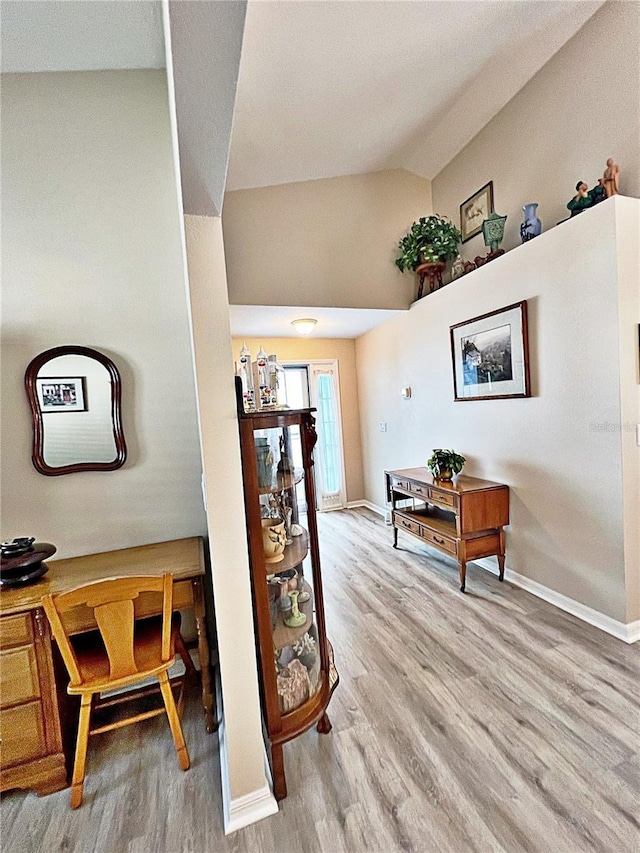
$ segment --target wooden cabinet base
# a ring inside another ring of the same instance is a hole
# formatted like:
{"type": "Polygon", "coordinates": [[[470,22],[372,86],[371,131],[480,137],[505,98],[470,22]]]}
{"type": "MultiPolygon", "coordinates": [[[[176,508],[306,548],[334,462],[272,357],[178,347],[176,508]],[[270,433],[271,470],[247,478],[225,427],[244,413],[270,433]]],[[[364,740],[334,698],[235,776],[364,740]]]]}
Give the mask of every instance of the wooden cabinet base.
{"type": "Polygon", "coordinates": [[[287,797],[287,793],[286,776],[284,763],[283,744],[272,745],[271,752],[273,780],[273,792],[277,801],[281,801],[287,797]]]}
{"type": "Polygon", "coordinates": [[[0,770],[0,790],[18,789],[33,790],[41,797],[64,789],[68,787],[67,773],[64,753],[59,753],[35,760],[31,762],[0,770]]]}
{"type": "Polygon", "coordinates": [[[318,723],[316,728],[319,733],[324,734],[328,734],[332,729],[332,725],[326,712],[321,718],[318,723]]]}

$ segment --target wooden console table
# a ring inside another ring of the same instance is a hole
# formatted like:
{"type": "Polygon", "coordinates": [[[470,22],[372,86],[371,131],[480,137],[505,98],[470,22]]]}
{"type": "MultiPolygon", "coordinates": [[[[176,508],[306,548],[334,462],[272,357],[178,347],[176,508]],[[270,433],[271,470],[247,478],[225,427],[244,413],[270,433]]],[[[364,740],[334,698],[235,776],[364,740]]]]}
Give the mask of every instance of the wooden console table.
{"type": "Polygon", "coordinates": [[[459,567],[460,589],[465,592],[466,562],[488,556],[498,556],[499,580],[504,579],[505,551],[505,536],[503,527],[509,523],[509,489],[507,485],[460,475],[450,482],[436,480],[427,468],[419,467],[385,472],[387,497],[392,506],[392,521],[394,532],[394,548],[398,545],[398,530],[406,531],[424,542],[457,559],[459,567]],[[397,502],[413,499],[412,507],[399,507],[397,502]]]}
{"type": "MultiPolygon", "coordinates": [[[[43,594],[63,592],[84,584],[115,576],[160,575],[170,570],[174,577],[173,608],[177,610],[192,609],[196,618],[202,687],[202,700],[207,731],[214,731],[216,727],[210,669],[210,654],[206,631],[203,583],[204,567],[202,538],[195,537],[48,562],[49,572],[35,584],[0,591],[0,728],[1,744],[0,791],[16,788],[34,789],[40,796],[67,787],[67,769],[73,745],[63,733],[69,722],[65,717],[67,675],[53,651],[48,622],[40,604],[43,594]]],[[[136,619],[160,614],[159,600],[152,595],[140,596],[135,605],[136,619]]],[[[71,633],[78,634],[95,629],[92,611],[70,614],[71,633]]]]}

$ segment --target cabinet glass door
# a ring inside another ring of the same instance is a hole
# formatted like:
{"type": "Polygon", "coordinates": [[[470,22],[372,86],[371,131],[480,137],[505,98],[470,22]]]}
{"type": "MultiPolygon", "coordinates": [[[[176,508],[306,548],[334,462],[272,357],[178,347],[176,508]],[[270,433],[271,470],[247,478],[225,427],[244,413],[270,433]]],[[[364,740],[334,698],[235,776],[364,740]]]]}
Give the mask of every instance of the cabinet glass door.
{"type": "Polygon", "coordinates": [[[296,465],[296,450],[301,444],[300,427],[296,426],[254,430],[254,438],[262,532],[265,577],[268,593],[278,696],[281,713],[286,714],[298,708],[317,692],[321,685],[321,665],[315,614],[316,610],[309,553],[309,539],[304,508],[298,502],[298,490],[304,478],[303,468],[296,465]]]}

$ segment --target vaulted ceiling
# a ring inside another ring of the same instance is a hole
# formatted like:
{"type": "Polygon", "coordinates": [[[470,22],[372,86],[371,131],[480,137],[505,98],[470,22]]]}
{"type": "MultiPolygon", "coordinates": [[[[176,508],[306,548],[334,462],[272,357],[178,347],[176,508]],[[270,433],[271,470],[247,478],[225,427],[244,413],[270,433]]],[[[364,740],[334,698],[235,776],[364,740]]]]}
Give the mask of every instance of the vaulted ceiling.
{"type": "MultiPolygon", "coordinates": [[[[367,172],[387,168],[403,168],[432,179],[602,5],[603,0],[319,0],[249,0],[245,21],[245,0],[170,0],[176,93],[181,147],[181,162],[187,212],[212,215],[221,210],[223,189],[237,189],[367,172]],[[232,114],[233,130],[228,172],[227,157],[232,114]]],[[[3,72],[72,71],[163,67],[166,62],[161,1],[148,0],[1,0],[3,72]]]]}
{"type": "Polygon", "coordinates": [[[590,17],[603,2],[563,0],[487,0],[480,2],[425,0],[269,0],[250,0],[246,18],[227,184],[229,190],[373,171],[385,168],[406,168],[428,178],[434,177],[590,17]]]}

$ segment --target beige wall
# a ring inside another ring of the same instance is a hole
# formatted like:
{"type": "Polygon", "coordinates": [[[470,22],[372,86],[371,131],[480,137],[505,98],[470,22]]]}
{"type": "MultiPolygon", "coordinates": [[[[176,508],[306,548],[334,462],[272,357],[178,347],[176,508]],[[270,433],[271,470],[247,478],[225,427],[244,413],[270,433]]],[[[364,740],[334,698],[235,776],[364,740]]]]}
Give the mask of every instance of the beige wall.
{"type": "Polygon", "coordinates": [[[401,274],[394,265],[398,242],[415,219],[431,213],[430,182],[400,169],[373,173],[229,192],[225,195],[223,221],[229,285],[230,304],[370,308],[406,308],[415,297],[415,277],[407,273],[401,274]]]}
{"type": "Polygon", "coordinates": [[[2,166],[3,188],[2,245],[2,539],[28,534],[57,544],[59,558],[205,533],[197,418],[165,78],[163,71],[112,72],[2,75],[2,166]],[[111,473],[88,472],[48,478],[36,472],[31,462],[31,421],[23,384],[24,368],[38,352],[62,344],[86,345],[104,352],[114,360],[122,375],[124,427],[129,453],[125,467],[111,473]]]}
{"type": "MultiPolygon", "coordinates": [[[[358,396],[356,372],[355,341],[349,339],[296,338],[245,339],[253,357],[262,345],[268,353],[275,353],[281,361],[309,361],[319,359],[337,359],[339,367],[341,409],[345,462],[345,471],[347,498],[349,502],[361,500],[364,496],[358,396]]],[[[234,338],[232,342],[234,360],[238,359],[244,339],[234,338]]]]}
{"type": "Polygon", "coordinates": [[[620,248],[617,259],[619,298],[618,314],[619,322],[619,345],[621,404],[621,425],[620,434],[623,463],[622,468],[624,512],[624,548],[627,595],[627,622],[640,619],[640,447],[640,436],[637,432],[640,428],[640,353],[638,347],[638,339],[640,327],[640,204],[635,200],[620,198],[616,202],[621,214],[616,217],[617,240],[620,248]]]}
{"type": "Polygon", "coordinates": [[[222,230],[219,217],[185,216],[186,247],[204,468],[206,484],[208,529],[216,616],[224,721],[220,734],[224,810],[226,832],[234,831],[247,822],[244,812],[247,797],[251,804],[252,820],[274,813],[277,807],[266,778],[261,720],[240,449],[231,349],[222,230]]]}
{"type": "MultiPolygon", "coordinates": [[[[613,156],[621,167],[621,194],[640,197],[640,4],[636,2],[613,2],[605,5],[584,26],[434,179],[432,184],[434,210],[459,222],[459,205],[489,181],[493,181],[496,211],[508,217],[504,246],[508,249],[520,244],[519,227],[522,220],[522,204],[535,201],[539,203],[538,211],[545,231],[570,214],[565,205],[575,194],[575,182],[583,180],[593,187],[602,175],[607,157],[613,156]]],[[[487,252],[481,234],[463,245],[461,252],[467,260],[487,252]]]]}
{"type": "Polygon", "coordinates": [[[624,487],[635,500],[637,538],[637,490],[638,452],[634,434],[625,432],[624,453],[621,449],[621,382],[629,419],[638,405],[637,375],[630,369],[621,370],[619,315],[624,326],[625,360],[637,364],[638,289],[632,261],[618,270],[616,257],[638,258],[638,201],[615,198],[549,232],[415,304],[409,311],[367,333],[356,341],[366,498],[378,505],[385,505],[383,470],[424,465],[433,447],[452,447],[467,457],[465,473],[509,484],[511,491],[511,519],[507,543],[507,568],[624,623],[634,615],[627,607],[632,581],[633,534],[630,529],[633,503],[623,512],[623,469],[629,478],[624,487]],[[453,402],[449,326],[527,298],[528,302],[533,396],[529,399],[453,402]],[[403,401],[397,392],[404,385],[412,386],[413,398],[403,401]],[[388,422],[388,433],[379,433],[374,427],[380,421],[388,422]],[[625,284],[618,289],[618,276],[624,276],[625,284]]]}

